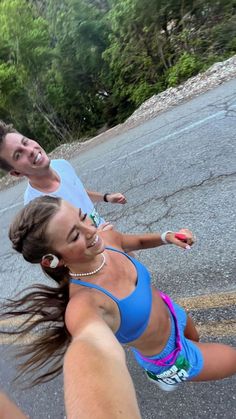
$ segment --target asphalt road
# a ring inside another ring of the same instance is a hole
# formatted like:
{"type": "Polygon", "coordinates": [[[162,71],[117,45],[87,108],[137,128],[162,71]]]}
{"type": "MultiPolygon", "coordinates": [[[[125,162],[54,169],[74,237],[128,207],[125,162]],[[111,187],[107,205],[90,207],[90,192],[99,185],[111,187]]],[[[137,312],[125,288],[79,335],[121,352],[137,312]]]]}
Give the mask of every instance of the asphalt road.
{"type": "MultiPolygon", "coordinates": [[[[105,219],[113,222],[118,229],[125,232],[158,231],[188,227],[194,231],[198,240],[192,252],[185,252],[171,246],[139,252],[138,258],[147,264],[158,287],[183,303],[191,312],[199,326],[204,340],[236,344],[235,313],[236,298],[235,265],[236,248],[235,243],[235,189],[236,167],[235,139],[236,135],[236,79],[178,106],[139,126],[105,141],[96,141],[71,161],[87,188],[104,192],[121,191],[127,195],[128,203],[124,206],[100,204],[99,209],[105,219]]],[[[236,408],[236,387],[234,377],[220,382],[199,384],[191,383],[184,385],[176,393],[166,394],[147,382],[141,370],[135,364],[127,351],[128,364],[134,380],[143,419],[168,418],[234,418],[236,408]]],[[[0,192],[0,289],[2,298],[13,295],[22,288],[43,279],[40,270],[25,263],[11,249],[7,236],[9,222],[22,205],[22,194],[25,187],[25,181],[7,190],[0,192]]],[[[0,351],[0,386],[9,392],[32,418],[38,419],[45,418],[59,419],[64,417],[61,377],[48,384],[24,392],[10,386],[10,380],[15,374],[14,362],[9,360],[9,348],[2,339],[0,351]]],[[[12,347],[17,353],[17,346],[12,347]]]]}

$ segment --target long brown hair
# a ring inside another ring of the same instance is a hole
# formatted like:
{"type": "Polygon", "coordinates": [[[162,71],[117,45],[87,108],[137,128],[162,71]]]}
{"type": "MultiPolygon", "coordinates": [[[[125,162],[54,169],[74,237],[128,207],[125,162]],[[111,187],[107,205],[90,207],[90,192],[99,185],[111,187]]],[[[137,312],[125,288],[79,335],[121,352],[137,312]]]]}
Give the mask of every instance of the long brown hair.
{"type": "MultiPolygon", "coordinates": [[[[1,333],[18,335],[23,338],[31,332],[36,332],[34,340],[22,349],[17,357],[25,357],[18,367],[19,371],[18,377],[22,377],[22,373],[26,378],[37,371],[38,375],[32,382],[33,385],[48,381],[60,373],[62,369],[62,362],[64,354],[71,338],[66,328],[64,320],[66,307],[69,300],[69,275],[67,267],[63,266],[54,269],[50,268],[42,268],[46,274],[56,282],[57,286],[52,287],[41,284],[36,284],[17,295],[17,299],[8,299],[6,304],[1,308],[1,315],[6,318],[18,316],[22,316],[22,323],[18,330],[1,331],[1,333]],[[43,371],[39,372],[43,367],[43,371]]],[[[49,221],[56,214],[60,207],[61,203],[61,199],[48,196],[44,196],[33,200],[17,214],[10,226],[9,233],[9,237],[15,250],[22,254],[25,260],[31,263],[40,263],[43,256],[48,253],[52,253],[60,258],[60,256],[52,247],[50,239],[46,232],[49,221]]]]}

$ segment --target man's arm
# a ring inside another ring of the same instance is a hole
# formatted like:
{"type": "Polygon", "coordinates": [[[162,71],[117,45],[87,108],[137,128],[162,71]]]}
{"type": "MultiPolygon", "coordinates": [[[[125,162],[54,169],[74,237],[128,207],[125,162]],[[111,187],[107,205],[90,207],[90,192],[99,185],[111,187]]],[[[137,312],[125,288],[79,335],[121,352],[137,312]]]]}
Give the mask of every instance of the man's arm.
{"type": "Polygon", "coordinates": [[[92,202],[107,202],[112,203],[125,204],[127,201],[124,195],[120,193],[109,193],[103,194],[98,192],[86,190],[87,193],[92,202]]]}

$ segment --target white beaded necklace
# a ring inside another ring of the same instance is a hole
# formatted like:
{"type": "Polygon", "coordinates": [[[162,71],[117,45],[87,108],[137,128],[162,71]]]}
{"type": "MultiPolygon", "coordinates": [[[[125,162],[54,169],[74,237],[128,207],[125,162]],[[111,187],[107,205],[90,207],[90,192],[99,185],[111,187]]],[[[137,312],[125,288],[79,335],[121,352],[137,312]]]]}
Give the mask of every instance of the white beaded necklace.
{"type": "Polygon", "coordinates": [[[69,275],[73,277],[77,277],[88,276],[93,275],[97,273],[102,269],[105,264],[106,261],[105,256],[102,252],[101,254],[103,259],[101,264],[98,268],[93,271],[85,273],[74,273],[70,271],[69,270],[69,275]]]}

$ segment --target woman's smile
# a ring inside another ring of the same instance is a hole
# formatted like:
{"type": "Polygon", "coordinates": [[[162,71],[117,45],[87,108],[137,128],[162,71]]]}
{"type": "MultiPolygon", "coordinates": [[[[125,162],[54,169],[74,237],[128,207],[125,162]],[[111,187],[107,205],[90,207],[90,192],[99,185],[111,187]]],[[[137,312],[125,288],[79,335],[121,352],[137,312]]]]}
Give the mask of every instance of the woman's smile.
{"type": "Polygon", "coordinates": [[[87,249],[91,249],[93,254],[94,253],[97,254],[104,251],[104,243],[102,238],[97,234],[96,234],[93,240],[87,247],[87,249]]]}
{"type": "Polygon", "coordinates": [[[96,246],[97,241],[98,243],[99,237],[97,234],[94,239],[88,247],[89,248],[94,246],[95,244],[96,246]]]}

